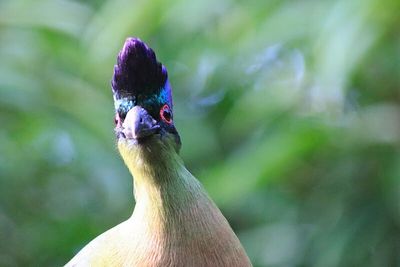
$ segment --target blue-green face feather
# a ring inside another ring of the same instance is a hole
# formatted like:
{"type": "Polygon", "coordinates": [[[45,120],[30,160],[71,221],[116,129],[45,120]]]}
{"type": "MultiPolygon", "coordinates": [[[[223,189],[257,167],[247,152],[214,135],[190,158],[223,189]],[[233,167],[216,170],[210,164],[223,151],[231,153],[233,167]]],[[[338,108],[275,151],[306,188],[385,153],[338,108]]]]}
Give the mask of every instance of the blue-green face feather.
{"type": "Polygon", "coordinates": [[[141,106],[147,110],[156,119],[158,113],[161,107],[166,104],[172,109],[172,91],[168,79],[167,69],[158,61],[153,50],[138,38],[128,38],[125,43],[117,58],[117,63],[114,68],[114,74],[112,80],[112,89],[114,97],[115,109],[122,117],[133,107],[137,105],[141,106]]]}
{"type": "Polygon", "coordinates": [[[180,138],[173,121],[172,102],[172,89],[168,79],[167,69],[159,62],[158,62],[154,51],[138,38],[128,38],[118,55],[117,59],[117,63],[114,67],[114,74],[112,80],[112,89],[116,114],[116,129],[117,139],[120,136],[121,126],[130,110],[136,106],[142,107],[155,120],[160,128],[160,137],[172,136],[175,143],[176,150],[178,151],[180,146],[180,138]]]}

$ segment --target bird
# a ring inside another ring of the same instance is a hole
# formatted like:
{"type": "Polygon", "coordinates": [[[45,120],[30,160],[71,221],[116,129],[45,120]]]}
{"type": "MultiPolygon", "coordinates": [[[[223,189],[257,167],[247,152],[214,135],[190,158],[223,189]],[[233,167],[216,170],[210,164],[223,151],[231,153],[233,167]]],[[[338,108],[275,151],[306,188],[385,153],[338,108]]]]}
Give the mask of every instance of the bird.
{"type": "Polygon", "coordinates": [[[187,170],[180,155],[181,139],[175,126],[173,112],[172,88],[169,81],[166,67],[158,61],[153,50],[139,38],[128,37],[118,55],[111,83],[115,112],[115,132],[118,151],[133,177],[134,197],[136,203],[131,217],[95,238],[76,254],[65,266],[125,266],[156,267],[160,266],[217,267],[246,267],[252,265],[242,245],[226,219],[198,180],[187,170]]]}

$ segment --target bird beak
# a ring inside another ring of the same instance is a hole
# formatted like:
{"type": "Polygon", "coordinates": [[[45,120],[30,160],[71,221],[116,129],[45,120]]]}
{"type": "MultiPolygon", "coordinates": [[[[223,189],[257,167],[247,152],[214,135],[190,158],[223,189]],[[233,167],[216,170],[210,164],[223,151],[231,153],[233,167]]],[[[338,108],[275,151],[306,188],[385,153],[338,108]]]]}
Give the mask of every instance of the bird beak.
{"type": "Polygon", "coordinates": [[[157,122],[145,109],[139,106],[136,106],[129,110],[122,125],[122,129],[120,129],[120,132],[125,138],[130,139],[140,140],[153,135],[160,132],[160,126],[157,122]]]}

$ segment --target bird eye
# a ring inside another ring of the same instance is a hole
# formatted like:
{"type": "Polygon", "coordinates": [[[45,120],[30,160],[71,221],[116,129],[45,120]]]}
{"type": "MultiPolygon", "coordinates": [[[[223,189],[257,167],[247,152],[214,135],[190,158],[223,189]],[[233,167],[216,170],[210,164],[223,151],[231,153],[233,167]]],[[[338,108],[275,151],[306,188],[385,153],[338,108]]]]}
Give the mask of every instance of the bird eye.
{"type": "Polygon", "coordinates": [[[114,122],[116,126],[120,125],[120,118],[118,114],[119,113],[117,113],[114,118],[114,122]]]}
{"type": "Polygon", "coordinates": [[[160,118],[165,122],[169,124],[173,123],[172,122],[172,113],[169,106],[166,103],[160,110],[160,118]]]}

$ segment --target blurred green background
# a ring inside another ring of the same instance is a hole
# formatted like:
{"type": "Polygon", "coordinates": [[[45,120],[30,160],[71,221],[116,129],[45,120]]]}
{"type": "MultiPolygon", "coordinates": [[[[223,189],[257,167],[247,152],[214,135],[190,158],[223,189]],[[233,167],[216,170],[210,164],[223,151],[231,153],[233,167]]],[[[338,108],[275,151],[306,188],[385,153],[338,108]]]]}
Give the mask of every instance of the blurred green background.
{"type": "Polygon", "coordinates": [[[59,266],[65,263],[91,239],[129,217],[133,209],[132,180],[116,149],[113,128],[113,108],[110,81],[117,54],[127,36],[137,36],[148,43],[167,67],[174,92],[176,124],[183,140],[182,156],[191,172],[203,183],[237,232],[255,266],[400,266],[400,0],[277,1],[185,0],[163,1],[98,0],[86,1],[49,0],[25,1],[0,0],[0,266],[59,266]]]}

